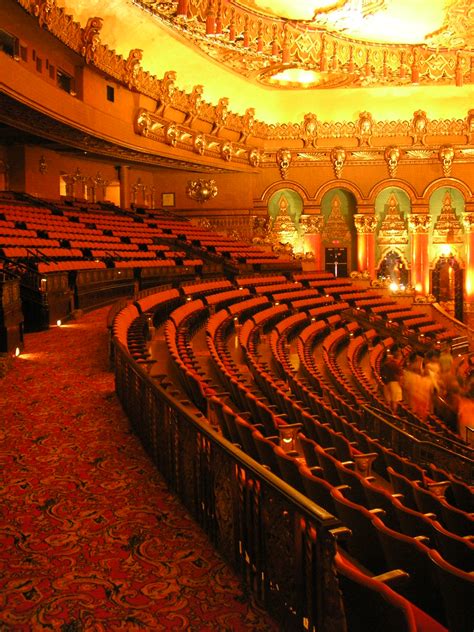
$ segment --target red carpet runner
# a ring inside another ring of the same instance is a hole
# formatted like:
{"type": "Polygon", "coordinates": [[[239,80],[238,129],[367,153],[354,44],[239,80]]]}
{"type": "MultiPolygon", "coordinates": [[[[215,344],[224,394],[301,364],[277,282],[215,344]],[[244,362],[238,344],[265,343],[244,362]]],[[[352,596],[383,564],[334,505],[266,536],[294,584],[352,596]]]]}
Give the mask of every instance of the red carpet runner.
{"type": "Polygon", "coordinates": [[[27,336],[25,354],[15,361],[0,385],[0,631],[58,630],[62,632],[157,630],[277,630],[277,626],[244,595],[238,581],[167,488],[135,438],[114,393],[113,375],[109,370],[105,321],[107,309],[101,309],[65,326],[27,336]]]}

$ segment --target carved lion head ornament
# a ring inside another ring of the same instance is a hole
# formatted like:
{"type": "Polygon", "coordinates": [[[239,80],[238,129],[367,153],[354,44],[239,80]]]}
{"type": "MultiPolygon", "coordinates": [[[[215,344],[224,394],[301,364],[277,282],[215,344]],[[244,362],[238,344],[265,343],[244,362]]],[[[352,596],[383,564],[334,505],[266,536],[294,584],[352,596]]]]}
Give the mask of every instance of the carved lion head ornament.
{"type": "Polygon", "coordinates": [[[282,179],[286,179],[287,172],[291,163],[292,157],[291,151],[288,149],[279,149],[276,154],[276,158],[277,164],[279,168],[282,179]]]}

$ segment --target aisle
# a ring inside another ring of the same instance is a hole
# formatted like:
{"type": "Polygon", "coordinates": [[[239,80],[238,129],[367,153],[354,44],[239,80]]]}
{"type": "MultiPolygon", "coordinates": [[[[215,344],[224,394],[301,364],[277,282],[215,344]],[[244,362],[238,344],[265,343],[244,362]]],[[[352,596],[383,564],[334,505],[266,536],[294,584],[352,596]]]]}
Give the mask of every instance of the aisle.
{"type": "Polygon", "coordinates": [[[129,424],[114,393],[113,374],[109,371],[105,307],[65,326],[26,336],[25,354],[16,359],[0,386],[0,631],[59,630],[66,632],[132,630],[277,630],[276,625],[243,594],[238,581],[176,499],[171,494],[129,429],[129,424]]]}

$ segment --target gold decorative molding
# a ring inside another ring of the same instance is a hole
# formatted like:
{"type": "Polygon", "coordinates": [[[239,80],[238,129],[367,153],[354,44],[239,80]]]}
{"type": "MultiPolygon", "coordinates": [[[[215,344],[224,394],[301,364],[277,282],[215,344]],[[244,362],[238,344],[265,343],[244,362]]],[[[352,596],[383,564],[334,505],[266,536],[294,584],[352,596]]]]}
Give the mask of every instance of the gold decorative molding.
{"type": "Polygon", "coordinates": [[[341,201],[339,195],[336,194],[332,200],[330,213],[323,229],[323,240],[331,243],[335,242],[340,243],[345,243],[350,242],[351,236],[349,228],[346,219],[345,219],[341,209],[341,201]]]}
{"type": "Polygon", "coordinates": [[[431,225],[432,220],[431,215],[417,213],[413,213],[408,216],[408,226],[411,233],[427,233],[431,225]]]}
{"type": "Polygon", "coordinates": [[[406,222],[401,211],[397,197],[395,193],[391,193],[388,200],[385,211],[385,215],[381,223],[377,239],[379,245],[395,245],[402,246],[408,244],[408,236],[406,222]]]}
{"type": "Polygon", "coordinates": [[[354,214],[354,221],[357,233],[362,234],[367,234],[374,233],[377,225],[377,219],[374,215],[358,214],[354,214]]]}
{"type": "Polygon", "coordinates": [[[392,178],[396,176],[398,165],[400,159],[401,153],[399,147],[395,146],[387,147],[384,153],[384,157],[387,164],[389,175],[392,178]]]}
{"type": "Polygon", "coordinates": [[[342,175],[343,168],[346,161],[346,150],[342,147],[336,147],[331,151],[330,156],[336,178],[341,179],[342,175]]]}
{"type": "Polygon", "coordinates": [[[442,165],[443,173],[444,177],[449,177],[451,174],[451,170],[455,155],[454,149],[452,145],[444,145],[440,147],[438,154],[439,159],[442,165]]]}
{"type": "Polygon", "coordinates": [[[300,215],[300,230],[301,234],[321,234],[324,224],[324,217],[321,215],[300,215]]]}
{"type": "Polygon", "coordinates": [[[462,243],[463,241],[461,222],[455,210],[452,206],[452,199],[450,191],[448,189],[443,198],[443,203],[441,211],[433,227],[433,233],[432,242],[445,244],[462,243]]]}
{"type": "Polygon", "coordinates": [[[216,182],[212,179],[208,180],[200,179],[187,181],[186,193],[188,197],[200,203],[203,203],[217,196],[218,190],[216,182]]]}
{"type": "Polygon", "coordinates": [[[288,170],[290,166],[292,159],[292,155],[290,149],[279,149],[276,154],[276,160],[280,173],[282,179],[286,179],[288,170]]]}
{"type": "Polygon", "coordinates": [[[474,212],[463,212],[462,217],[462,221],[464,228],[467,233],[471,233],[474,232],[474,212]]]}

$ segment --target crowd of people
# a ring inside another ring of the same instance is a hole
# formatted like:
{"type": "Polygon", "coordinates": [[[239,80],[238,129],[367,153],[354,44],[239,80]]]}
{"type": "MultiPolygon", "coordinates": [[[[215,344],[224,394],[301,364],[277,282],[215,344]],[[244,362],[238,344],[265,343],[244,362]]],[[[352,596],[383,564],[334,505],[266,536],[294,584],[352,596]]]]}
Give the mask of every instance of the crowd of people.
{"type": "Polygon", "coordinates": [[[443,420],[448,427],[459,434],[463,440],[468,440],[466,427],[474,428],[474,354],[463,356],[461,360],[455,359],[449,346],[440,351],[436,350],[429,350],[422,355],[413,350],[404,354],[399,346],[395,345],[385,353],[380,366],[380,375],[383,385],[384,398],[393,413],[396,414],[400,402],[405,403],[420,419],[426,419],[430,413],[434,413],[443,420]]]}

